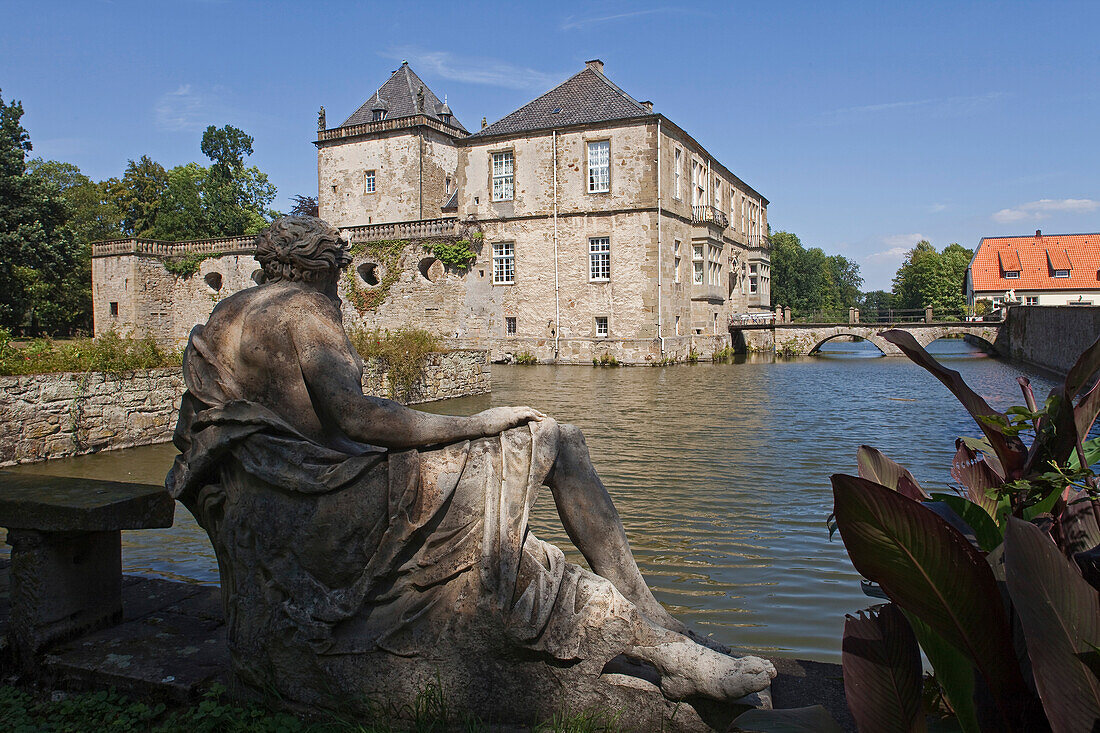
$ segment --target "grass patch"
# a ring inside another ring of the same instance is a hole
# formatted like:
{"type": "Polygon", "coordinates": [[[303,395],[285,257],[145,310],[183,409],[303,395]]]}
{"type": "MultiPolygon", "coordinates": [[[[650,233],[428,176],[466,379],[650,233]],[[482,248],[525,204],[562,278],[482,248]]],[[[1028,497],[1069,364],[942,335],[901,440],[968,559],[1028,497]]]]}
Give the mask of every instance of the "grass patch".
{"type": "Polygon", "coordinates": [[[593,366],[602,367],[616,367],[620,366],[620,363],[615,356],[609,353],[606,353],[598,358],[592,358],[593,366]]]}
{"type": "MultiPolygon", "coordinates": [[[[347,719],[334,717],[308,719],[229,699],[223,686],[214,685],[193,705],[139,701],[114,691],[63,693],[56,697],[11,686],[0,686],[0,729],[17,733],[75,733],[79,731],[108,731],[115,733],[389,733],[396,731],[488,731],[493,729],[472,716],[456,714],[448,709],[440,687],[436,682],[423,690],[413,705],[399,709],[391,703],[371,706],[366,718],[347,719]]],[[[587,710],[580,713],[560,713],[534,727],[536,733],[613,733],[623,729],[619,714],[596,710],[587,710]]]]}
{"type": "Polygon", "coordinates": [[[0,375],[21,375],[47,373],[100,371],[115,374],[137,370],[164,367],[180,367],[181,353],[163,349],[152,337],[135,338],[112,330],[94,339],[84,338],[58,342],[47,338],[35,339],[18,346],[13,343],[9,332],[0,328],[0,375]]]}
{"type": "Polygon", "coordinates": [[[711,361],[718,362],[731,360],[736,354],[735,350],[731,346],[727,346],[713,352],[711,361]]]}
{"type": "Polygon", "coordinates": [[[348,334],[353,346],[364,360],[377,360],[387,373],[391,397],[395,399],[407,399],[417,381],[423,377],[428,354],[441,351],[439,341],[433,334],[421,329],[402,329],[394,332],[378,329],[358,329],[348,334]]]}

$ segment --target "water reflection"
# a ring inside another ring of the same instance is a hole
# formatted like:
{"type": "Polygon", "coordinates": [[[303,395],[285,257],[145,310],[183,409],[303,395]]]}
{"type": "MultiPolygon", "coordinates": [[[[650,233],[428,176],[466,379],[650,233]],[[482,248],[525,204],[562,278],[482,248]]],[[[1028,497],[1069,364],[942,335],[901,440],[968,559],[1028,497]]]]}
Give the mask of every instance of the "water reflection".
{"type": "MultiPolygon", "coordinates": [[[[924,485],[941,489],[948,484],[954,437],[978,432],[963,410],[936,380],[903,358],[881,358],[872,344],[831,341],[817,357],[775,361],[757,356],[738,363],[685,365],[661,368],[493,367],[494,394],[427,405],[431,411],[467,414],[498,404],[529,404],[584,430],[595,463],[619,508],[641,567],[659,599],[701,631],[735,647],[837,661],[844,614],[869,605],[839,541],[830,542],[823,522],[831,509],[830,473],[855,473],[855,451],[861,443],[874,445],[907,465],[924,485]]],[[[172,529],[125,533],[124,562],[128,571],[217,583],[216,565],[207,538],[182,508],[172,529]]],[[[979,394],[1000,410],[1020,400],[1014,377],[1026,372],[1041,395],[1051,387],[1050,379],[988,357],[958,339],[935,342],[929,350],[963,375],[979,394]]],[[[19,470],[159,483],[175,451],[163,445],[58,461],[19,470]]],[[[536,534],[566,548],[570,547],[546,491],[532,513],[536,534]]]]}

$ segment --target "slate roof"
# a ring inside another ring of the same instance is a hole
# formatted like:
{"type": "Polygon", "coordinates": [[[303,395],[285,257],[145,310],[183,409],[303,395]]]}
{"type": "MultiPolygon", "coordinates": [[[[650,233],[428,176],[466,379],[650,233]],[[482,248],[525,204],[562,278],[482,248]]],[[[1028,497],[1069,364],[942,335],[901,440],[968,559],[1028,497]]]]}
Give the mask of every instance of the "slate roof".
{"type": "Polygon", "coordinates": [[[974,291],[999,292],[1010,290],[1100,290],[1100,233],[1087,233],[982,238],[971,265],[971,282],[974,291]],[[1069,278],[1054,278],[1054,269],[1069,269],[1069,278]],[[1004,278],[1005,270],[1019,270],[1019,278],[1004,278]]]}
{"type": "MultiPolygon", "coordinates": [[[[405,61],[380,88],[340,126],[344,127],[373,121],[373,110],[380,96],[387,110],[386,120],[413,116],[421,113],[417,109],[417,92],[422,86],[424,97],[423,114],[441,122],[440,113],[445,106],[426,84],[412,70],[405,61]]],[[[452,116],[449,123],[453,127],[466,131],[456,117],[452,116]]]]}
{"type": "Polygon", "coordinates": [[[576,75],[496,122],[474,133],[469,137],[474,138],[614,120],[635,118],[652,115],[652,112],[594,69],[587,67],[576,75]]]}

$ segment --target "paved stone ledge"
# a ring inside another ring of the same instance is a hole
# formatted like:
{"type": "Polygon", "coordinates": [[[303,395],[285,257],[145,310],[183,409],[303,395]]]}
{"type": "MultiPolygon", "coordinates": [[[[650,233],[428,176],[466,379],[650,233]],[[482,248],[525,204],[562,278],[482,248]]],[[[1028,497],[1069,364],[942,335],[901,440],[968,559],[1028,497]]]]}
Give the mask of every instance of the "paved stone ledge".
{"type": "MultiPolygon", "coordinates": [[[[99,372],[46,374],[0,377],[0,466],[4,466],[169,441],[174,428],[184,385],[179,368],[140,370],[118,375],[99,372]]],[[[419,403],[490,392],[491,376],[486,351],[466,350],[429,355],[424,378],[414,385],[405,403],[419,403]]],[[[391,389],[383,369],[376,363],[368,364],[363,377],[364,392],[390,398],[391,389]]]]}

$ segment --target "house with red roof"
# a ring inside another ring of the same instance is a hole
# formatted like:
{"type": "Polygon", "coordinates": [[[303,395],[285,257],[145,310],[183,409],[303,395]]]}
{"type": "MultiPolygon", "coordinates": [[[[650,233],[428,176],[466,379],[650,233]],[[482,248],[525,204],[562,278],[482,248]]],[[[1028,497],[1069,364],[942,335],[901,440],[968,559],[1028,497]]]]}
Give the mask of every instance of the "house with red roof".
{"type": "Polygon", "coordinates": [[[974,306],[976,300],[989,299],[995,308],[1006,302],[1017,302],[1024,305],[1100,305],[1100,233],[1044,235],[1040,229],[1034,235],[982,238],[967,271],[964,284],[968,305],[974,306]]]}

